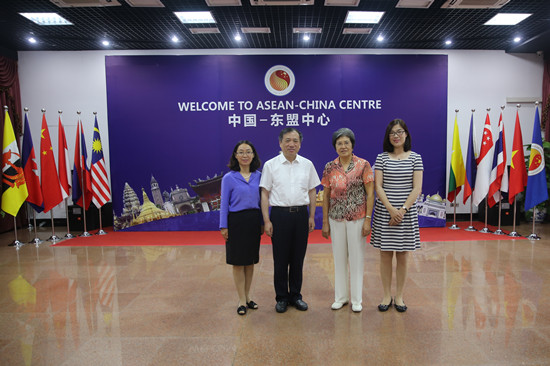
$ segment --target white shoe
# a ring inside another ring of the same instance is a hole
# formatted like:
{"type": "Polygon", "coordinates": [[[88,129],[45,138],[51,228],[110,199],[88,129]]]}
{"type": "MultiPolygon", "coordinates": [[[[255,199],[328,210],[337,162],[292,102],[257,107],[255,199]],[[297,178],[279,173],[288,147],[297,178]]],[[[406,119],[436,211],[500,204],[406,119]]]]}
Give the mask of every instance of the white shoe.
{"type": "Polygon", "coordinates": [[[358,304],[353,304],[352,307],[352,311],[355,312],[361,312],[362,310],[362,305],[358,304]]]}
{"type": "Polygon", "coordinates": [[[331,309],[335,310],[339,310],[340,309],[349,302],[335,302],[331,305],[331,309]]]}

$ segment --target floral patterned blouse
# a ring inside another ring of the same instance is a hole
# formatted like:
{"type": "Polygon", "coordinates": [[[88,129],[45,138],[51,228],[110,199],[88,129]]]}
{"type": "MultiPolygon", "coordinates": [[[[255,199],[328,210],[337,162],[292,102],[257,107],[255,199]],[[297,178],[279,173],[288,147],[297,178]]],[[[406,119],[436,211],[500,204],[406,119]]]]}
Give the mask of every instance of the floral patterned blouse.
{"type": "Polygon", "coordinates": [[[366,217],[366,193],[364,185],[374,180],[373,172],[369,162],[354,155],[346,171],[344,171],[343,166],[340,164],[339,157],[332,161],[327,163],[324,169],[323,176],[321,183],[324,187],[330,188],[329,218],[338,221],[353,221],[366,217]]]}

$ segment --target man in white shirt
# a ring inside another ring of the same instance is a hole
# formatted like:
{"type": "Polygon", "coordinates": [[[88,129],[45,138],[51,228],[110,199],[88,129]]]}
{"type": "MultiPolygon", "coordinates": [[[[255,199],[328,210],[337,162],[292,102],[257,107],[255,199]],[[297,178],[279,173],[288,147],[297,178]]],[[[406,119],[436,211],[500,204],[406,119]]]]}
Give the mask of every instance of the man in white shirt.
{"type": "Polygon", "coordinates": [[[307,247],[308,234],[313,231],[315,226],[316,188],[320,183],[319,177],[311,161],[298,155],[303,137],[300,131],[294,128],[284,128],[279,135],[279,143],[282,153],[268,161],[264,165],[260,182],[261,192],[261,206],[265,229],[265,233],[272,238],[274,265],[274,284],[276,295],[276,311],[282,313],[286,311],[289,304],[293,305],[299,310],[304,311],[308,309],[308,305],[303,301],[301,294],[303,263],[307,247]],[[273,207],[269,214],[269,206],[273,207]]]}

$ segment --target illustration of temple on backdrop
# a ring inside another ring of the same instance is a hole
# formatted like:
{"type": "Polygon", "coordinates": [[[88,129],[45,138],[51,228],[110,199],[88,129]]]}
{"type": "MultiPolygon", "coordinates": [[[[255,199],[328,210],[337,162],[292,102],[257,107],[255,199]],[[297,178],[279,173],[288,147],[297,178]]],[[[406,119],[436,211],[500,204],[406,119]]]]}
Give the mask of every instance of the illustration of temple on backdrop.
{"type": "Polygon", "coordinates": [[[197,196],[191,196],[187,188],[181,188],[177,185],[168,192],[166,191],[162,192],[158,182],[152,175],[150,183],[152,202],[149,198],[144,188],[142,188],[142,204],[133,189],[126,181],[123,194],[123,209],[120,216],[114,215],[114,229],[118,230],[153,221],[178,216],[192,214],[200,212],[216,211],[220,209],[221,182],[224,172],[219,175],[217,174],[212,178],[208,177],[205,179],[195,179],[194,184],[188,183],[197,196]]]}
{"type": "Polygon", "coordinates": [[[418,198],[416,202],[418,212],[419,220],[419,227],[434,226],[439,226],[444,227],[446,222],[446,209],[445,200],[437,193],[433,195],[429,195],[424,198],[424,194],[421,194],[418,198]]]}

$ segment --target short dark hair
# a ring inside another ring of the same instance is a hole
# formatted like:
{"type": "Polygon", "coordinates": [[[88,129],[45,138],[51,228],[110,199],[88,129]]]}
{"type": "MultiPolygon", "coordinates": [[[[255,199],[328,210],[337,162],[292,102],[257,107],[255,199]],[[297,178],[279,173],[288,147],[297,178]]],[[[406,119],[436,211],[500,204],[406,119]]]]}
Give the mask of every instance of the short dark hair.
{"type": "Polygon", "coordinates": [[[227,166],[234,171],[240,171],[240,166],[235,156],[239,146],[243,144],[247,144],[251,147],[253,154],[253,158],[250,165],[250,171],[253,172],[257,170],[261,165],[261,161],[258,156],[258,155],[254,146],[250,141],[246,140],[241,140],[237,142],[234,148],[228,164],[227,166]]]}
{"type": "Polygon", "coordinates": [[[356,147],[355,146],[355,136],[352,130],[348,128],[341,128],[339,129],[333,133],[332,138],[332,143],[334,148],[336,149],[336,142],[339,138],[344,137],[348,137],[350,140],[352,144],[352,148],[356,147]]]}
{"type": "Polygon", "coordinates": [[[383,144],[383,152],[393,152],[395,147],[391,144],[390,137],[390,132],[394,126],[399,125],[405,132],[407,136],[404,145],[404,151],[409,151],[411,148],[411,139],[409,131],[405,123],[402,119],[397,118],[391,121],[388,125],[385,134],[383,144]]]}
{"type": "Polygon", "coordinates": [[[284,135],[291,132],[297,132],[299,136],[301,143],[303,140],[303,136],[301,132],[295,128],[293,127],[287,127],[282,130],[281,131],[279,135],[279,142],[282,142],[283,138],[284,135]]]}

